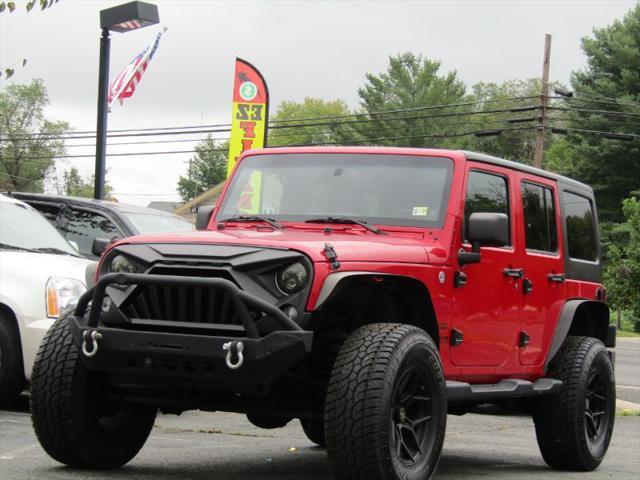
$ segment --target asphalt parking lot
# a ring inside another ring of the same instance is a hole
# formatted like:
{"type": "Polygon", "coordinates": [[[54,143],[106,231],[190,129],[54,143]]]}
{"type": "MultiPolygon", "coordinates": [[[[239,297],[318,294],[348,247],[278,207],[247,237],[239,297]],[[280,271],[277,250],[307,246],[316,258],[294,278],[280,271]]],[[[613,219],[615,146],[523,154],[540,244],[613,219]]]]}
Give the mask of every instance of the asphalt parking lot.
{"type": "MultiPolygon", "coordinates": [[[[168,415],[159,417],[149,440],[141,452],[130,464],[116,471],[74,471],[60,465],[47,456],[37,442],[32,429],[29,415],[25,408],[17,411],[0,411],[0,478],[13,480],[42,479],[169,479],[194,480],[227,479],[240,480],[271,479],[276,480],[304,478],[308,480],[332,479],[332,475],[324,450],[316,447],[306,439],[296,420],[283,429],[263,430],[254,427],[240,414],[189,412],[180,416],[168,415]]],[[[437,478],[442,479],[474,478],[478,477],[514,479],[596,479],[637,480],[640,475],[640,417],[617,417],[613,441],[607,457],[599,469],[590,473],[556,472],[546,466],[539,455],[531,420],[520,417],[498,417],[471,414],[461,417],[450,416],[447,439],[437,478]]]]}

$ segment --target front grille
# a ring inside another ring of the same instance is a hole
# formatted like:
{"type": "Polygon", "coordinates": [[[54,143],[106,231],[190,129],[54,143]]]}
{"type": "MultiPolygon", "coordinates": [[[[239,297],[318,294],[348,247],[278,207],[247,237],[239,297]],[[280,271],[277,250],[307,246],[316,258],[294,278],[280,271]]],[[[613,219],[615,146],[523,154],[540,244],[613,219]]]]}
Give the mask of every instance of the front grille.
{"type": "MultiPolygon", "coordinates": [[[[130,318],[149,320],[159,320],[181,322],[228,324],[242,325],[230,294],[224,290],[212,288],[179,286],[163,286],[149,285],[147,286],[138,286],[122,307],[123,313],[130,318]]],[[[157,268],[148,273],[186,276],[201,276],[231,279],[225,271],[218,272],[210,270],[192,269],[157,268]]]]}

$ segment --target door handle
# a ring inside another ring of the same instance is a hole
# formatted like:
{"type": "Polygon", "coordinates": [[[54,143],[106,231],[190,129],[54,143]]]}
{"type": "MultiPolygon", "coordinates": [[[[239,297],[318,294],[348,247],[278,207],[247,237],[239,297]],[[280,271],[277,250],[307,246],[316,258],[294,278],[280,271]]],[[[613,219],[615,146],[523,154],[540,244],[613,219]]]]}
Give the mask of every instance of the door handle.
{"type": "Polygon", "coordinates": [[[503,270],[503,274],[508,277],[519,279],[524,277],[524,269],[522,268],[506,268],[503,270]]]}
{"type": "Polygon", "coordinates": [[[549,273],[547,277],[549,282],[563,283],[565,280],[565,274],[559,274],[549,273]]]}

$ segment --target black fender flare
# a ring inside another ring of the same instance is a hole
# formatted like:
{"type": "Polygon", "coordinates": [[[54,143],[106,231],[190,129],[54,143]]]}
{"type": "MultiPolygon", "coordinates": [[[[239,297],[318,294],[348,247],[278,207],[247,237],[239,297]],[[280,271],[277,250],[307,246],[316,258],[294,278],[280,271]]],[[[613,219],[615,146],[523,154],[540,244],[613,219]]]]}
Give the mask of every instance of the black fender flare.
{"type": "Polygon", "coordinates": [[[577,315],[584,313],[591,321],[592,330],[589,334],[603,341],[607,347],[615,347],[615,325],[611,330],[609,323],[609,306],[603,302],[595,300],[579,299],[571,299],[566,301],[560,313],[551,344],[545,362],[545,368],[548,368],[549,364],[558,352],[572,329],[577,332],[581,332],[580,328],[587,328],[587,325],[577,325],[573,323],[577,315]]]}

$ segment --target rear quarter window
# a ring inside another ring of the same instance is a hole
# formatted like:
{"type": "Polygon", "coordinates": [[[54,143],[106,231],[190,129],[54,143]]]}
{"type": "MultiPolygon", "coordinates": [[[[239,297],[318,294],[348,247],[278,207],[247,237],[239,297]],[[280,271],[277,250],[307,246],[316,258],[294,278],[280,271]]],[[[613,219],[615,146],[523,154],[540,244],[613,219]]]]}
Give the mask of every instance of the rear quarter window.
{"type": "Polygon", "coordinates": [[[594,210],[591,200],[583,196],[565,191],[563,197],[564,216],[566,225],[567,243],[568,254],[570,258],[589,261],[597,261],[597,250],[595,230],[595,224],[593,214],[594,210]]]}

